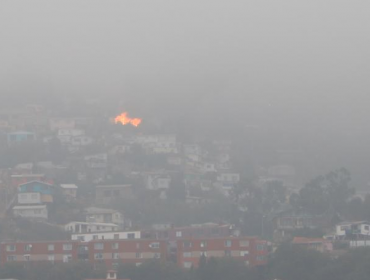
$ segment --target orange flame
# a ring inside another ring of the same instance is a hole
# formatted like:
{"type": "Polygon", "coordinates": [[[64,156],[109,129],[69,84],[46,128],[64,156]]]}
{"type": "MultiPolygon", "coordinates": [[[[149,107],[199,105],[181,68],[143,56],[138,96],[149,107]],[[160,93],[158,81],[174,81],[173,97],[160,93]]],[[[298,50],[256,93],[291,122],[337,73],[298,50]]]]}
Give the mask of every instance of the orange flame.
{"type": "Polygon", "coordinates": [[[121,123],[123,125],[130,124],[136,127],[137,127],[141,124],[142,120],[143,119],[137,118],[132,118],[128,117],[128,113],[126,112],[124,112],[119,115],[115,117],[114,121],[117,125],[117,123],[121,123]]]}

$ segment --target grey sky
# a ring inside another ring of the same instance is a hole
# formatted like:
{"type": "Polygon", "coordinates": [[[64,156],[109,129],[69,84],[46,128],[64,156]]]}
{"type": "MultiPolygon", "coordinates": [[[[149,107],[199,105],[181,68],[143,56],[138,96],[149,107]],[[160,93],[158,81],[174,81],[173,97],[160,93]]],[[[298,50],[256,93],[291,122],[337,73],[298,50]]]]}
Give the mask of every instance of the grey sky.
{"type": "Polygon", "coordinates": [[[362,154],[370,140],[368,129],[369,118],[370,58],[370,0],[314,0],[308,1],[286,0],[236,0],[232,1],[208,0],[143,0],[97,1],[93,0],[33,1],[1,0],[0,5],[0,94],[32,95],[37,93],[99,96],[103,94],[120,97],[142,105],[142,111],[163,107],[170,111],[172,105],[181,102],[181,107],[210,115],[220,110],[245,119],[247,123],[263,125],[280,137],[283,145],[346,149],[362,154]],[[303,145],[302,139],[311,139],[303,145]]]}

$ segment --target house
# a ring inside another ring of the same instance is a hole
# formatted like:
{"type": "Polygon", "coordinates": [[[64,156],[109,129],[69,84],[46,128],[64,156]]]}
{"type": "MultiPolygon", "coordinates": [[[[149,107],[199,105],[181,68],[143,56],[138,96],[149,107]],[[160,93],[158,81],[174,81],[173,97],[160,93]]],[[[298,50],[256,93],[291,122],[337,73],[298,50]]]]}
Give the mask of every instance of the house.
{"type": "Polygon", "coordinates": [[[149,172],[151,173],[147,173],[145,177],[145,181],[146,189],[151,190],[167,190],[170,188],[171,178],[169,175],[163,172],[149,172]]]}
{"type": "Polygon", "coordinates": [[[84,242],[89,242],[93,240],[114,240],[137,239],[141,239],[141,232],[139,231],[130,231],[120,232],[116,231],[112,232],[105,232],[85,233],[76,233],[71,235],[71,239],[74,240],[78,240],[84,242]]]}
{"type": "Polygon", "coordinates": [[[72,141],[72,139],[78,136],[84,136],[85,134],[86,133],[82,130],[78,129],[59,129],[57,134],[57,138],[59,139],[61,143],[66,145],[70,145],[72,141]]]}
{"type": "Polygon", "coordinates": [[[136,143],[142,146],[148,153],[161,154],[174,154],[178,153],[177,143],[176,141],[176,137],[177,136],[173,135],[159,134],[161,135],[141,135],[136,137],[135,142],[136,143]]]}
{"type": "Polygon", "coordinates": [[[75,120],[70,118],[52,118],[50,119],[49,120],[49,126],[51,131],[68,130],[75,129],[76,125],[75,120]]]}
{"type": "Polygon", "coordinates": [[[113,223],[122,226],[124,226],[124,219],[122,214],[118,211],[110,209],[104,209],[95,207],[85,208],[85,218],[86,222],[110,223],[113,223]]]}
{"type": "Polygon", "coordinates": [[[36,136],[35,133],[27,131],[15,131],[17,132],[13,132],[7,133],[7,141],[8,145],[16,145],[22,143],[35,141],[36,140],[36,136]]]}
{"type": "Polygon", "coordinates": [[[331,241],[321,238],[312,238],[298,237],[294,237],[292,244],[302,247],[306,249],[312,249],[318,251],[322,253],[333,251],[333,244],[331,241]]]}
{"type": "Polygon", "coordinates": [[[103,169],[107,167],[108,157],[109,156],[105,153],[99,153],[101,154],[89,155],[84,157],[84,161],[85,161],[87,167],[93,169],[103,169]]]}
{"type": "Polygon", "coordinates": [[[366,221],[355,221],[353,222],[343,222],[336,225],[335,230],[335,239],[351,239],[370,240],[370,223],[366,221]]]}
{"type": "Polygon", "coordinates": [[[194,267],[198,267],[201,257],[210,258],[232,258],[241,262],[248,266],[252,266],[265,265],[267,262],[268,249],[267,251],[267,241],[261,240],[255,237],[225,237],[223,238],[210,238],[206,239],[192,238],[185,238],[176,241],[177,245],[177,262],[180,267],[188,269],[194,267]]]}
{"type": "Polygon", "coordinates": [[[27,205],[23,206],[14,206],[13,208],[13,212],[14,216],[20,217],[33,220],[47,220],[48,218],[48,213],[47,206],[45,205],[27,205]]]}
{"type": "Polygon", "coordinates": [[[44,202],[40,193],[18,193],[17,198],[18,204],[40,204],[44,202]]]}
{"type": "Polygon", "coordinates": [[[30,193],[39,193],[41,196],[41,201],[46,203],[46,202],[50,203],[53,202],[53,197],[55,190],[55,189],[54,185],[38,181],[34,181],[30,182],[19,185],[18,190],[19,194],[30,193]]]}
{"type": "Polygon", "coordinates": [[[89,233],[104,232],[108,232],[117,231],[119,227],[118,225],[111,223],[106,223],[86,222],[71,222],[65,225],[64,226],[64,230],[70,232],[74,234],[79,233],[89,233]]]}
{"type": "Polygon", "coordinates": [[[71,198],[75,199],[77,196],[78,186],[77,186],[74,184],[60,184],[60,186],[62,190],[63,195],[67,197],[67,198],[71,198]]]}
{"type": "Polygon", "coordinates": [[[128,184],[123,184],[125,185],[100,185],[96,186],[95,190],[96,200],[97,203],[106,204],[112,203],[116,201],[117,199],[132,198],[133,196],[132,186],[128,184]]]}

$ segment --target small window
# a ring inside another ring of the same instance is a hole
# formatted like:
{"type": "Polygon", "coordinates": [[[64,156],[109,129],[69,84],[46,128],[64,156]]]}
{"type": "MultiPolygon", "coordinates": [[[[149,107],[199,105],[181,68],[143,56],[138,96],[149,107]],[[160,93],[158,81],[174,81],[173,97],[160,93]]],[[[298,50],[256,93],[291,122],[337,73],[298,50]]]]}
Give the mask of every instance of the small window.
{"type": "Polygon", "coordinates": [[[28,252],[31,251],[32,245],[31,244],[27,244],[27,246],[26,244],[24,250],[28,252]]]}
{"type": "Polygon", "coordinates": [[[181,231],[177,231],[176,233],[176,237],[182,237],[182,232],[181,231]]]}
{"type": "Polygon", "coordinates": [[[116,250],[119,249],[119,243],[113,243],[112,245],[112,249],[116,250]]]}
{"type": "Polygon", "coordinates": [[[188,269],[192,267],[192,263],[190,262],[184,262],[183,265],[184,268],[188,268],[188,269]]]}
{"type": "Polygon", "coordinates": [[[52,263],[55,259],[54,255],[48,255],[48,261],[52,261],[52,263]]]}
{"type": "Polygon", "coordinates": [[[264,261],[265,260],[265,256],[257,256],[256,259],[258,261],[264,261]]]}
{"type": "Polygon", "coordinates": [[[368,231],[369,231],[370,227],[370,226],[364,226],[364,229],[368,231]]]}
{"type": "Polygon", "coordinates": [[[9,252],[14,252],[16,250],[16,246],[14,245],[7,245],[6,247],[6,251],[9,252]]]}
{"type": "Polygon", "coordinates": [[[30,255],[24,255],[24,261],[30,261],[30,255]]]}
{"type": "Polygon", "coordinates": [[[54,251],[55,248],[54,244],[49,244],[48,247],[48,251],[54,251]]]}
{"type": "Polygon", "coordinates": [[[95,243],[94,245],[94,249],[97,250],[103,250],[104,248],[104,243],[95,243]]]}
{"type": "Polygon", "coordinates": [[[263,244],[257,244],[257,251],[264,251],[265,249],[265,245],[263,244]]]}
{"type": "Polygon", "coordinates": [[[247,240],[243,240],[241,241],[240,242],[240,247],[248,247],[249,245],[249,241],[247,240]]]}
{"type": "Polygon", "coordinates": [[[192,257],[192,252],[184,252],[183,255],[184,258],[188,258],[192,257]]]}
{"type": "Polygon", "coordinates": [[[101,253],[95,253],[94,255],[94,259],[99,260],[103,259],[103,254],[101,253]]]}
{"type": "Polygon", "coordinates": [[[225,243],[225,247],[231,247],[232,243],[232,241],[230,240],[226,240],[225,243]]]}
{"type": "Polygon", "coordinates": [[[135,239],[135,233],[128,233],[127,235],[127,239],[135,239]]]}
{"type": "Polygon", "coordinates": [[[93,240],[98,240],[99,239],[98,235],[93,235],[93,240]]]}
{"type": "Polygon", "coordinates": [[[72,255],[68,254],[69,255],[63,255],[63,262],[66,263],[70,262],[72,259],[72,255]]]}
{"type": "Polygon", "coordinates": [[[66,251],[72,250],[72,244],[63,244],[63,250],[66,251]]]}
{"type": "Polygon", "coordinates": [[[240,251],[240,256],[243,257],[248,256],[249,255],[249,251],[240,251]]]}
{"type": "Polygon", "coordinates": [[[162,256],[161,255],[160,253],[154,253],[153,258],[158,259],[162,256]]]}
{"type": "Polygon", "coordinates": [[[152,243],[148,246],[151,248],[158,249],[160,246],[161,245],[157,242],[153,243],[152,243]]]}
{"type": "Polygon", "coordinates": [[[202,256],[207,257],[207,252],[205,251],[203,251],[199,254],[202,256]]]}
{"type": "Polygon", "coordinates": [[[192,246],[192,242],[188,241],[184,241],[183,243],[183,247],[186,248],[191,248],[192,246]]]}
{"type": "Polygon", "coordinates": [[[141,259],[142,258],[142,254],[139,252],[137,252],[136,255],[136,259],[141,259]]]}
{"type": "Polygon", "coordinates": [[[112,259],[120,259],[120,254],[118,253],[112,253],[112,259]]]}

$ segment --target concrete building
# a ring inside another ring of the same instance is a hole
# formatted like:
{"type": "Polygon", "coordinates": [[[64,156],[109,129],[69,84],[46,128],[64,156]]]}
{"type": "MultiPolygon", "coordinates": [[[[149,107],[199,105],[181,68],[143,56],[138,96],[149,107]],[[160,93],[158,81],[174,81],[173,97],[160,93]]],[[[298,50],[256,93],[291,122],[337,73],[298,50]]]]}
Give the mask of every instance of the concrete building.
{"type": "Polygon", "coordinates": [[[75,199],[77,196],[78,186],[74,184],[61,184],[60,186],[62,190],[63,195],[67,197],[67,198],[71,198],[75,199]]]}
{"type": "Polygon", "coordinates": [[[124,226],[124,218],[122,214],[119,211],[111,209],[106,209],[94,207],[90,207],[85,209],[85,218],[86,222],[108,223],[113,223],[122,226],[124,226]]]}

